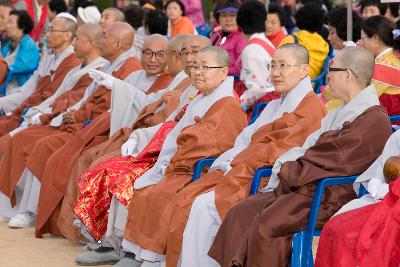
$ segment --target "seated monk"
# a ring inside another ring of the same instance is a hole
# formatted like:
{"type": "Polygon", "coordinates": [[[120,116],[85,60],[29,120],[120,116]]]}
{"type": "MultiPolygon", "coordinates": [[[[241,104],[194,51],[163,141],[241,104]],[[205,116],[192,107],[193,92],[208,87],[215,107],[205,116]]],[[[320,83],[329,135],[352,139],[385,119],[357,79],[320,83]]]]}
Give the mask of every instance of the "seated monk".
{"type": "MultiPolygon", "coordinates": [[[[386,142],[392,131],[386,110],[379,105],[379,100],[375,88],[370,83],[374,68],[374,59],[372,54],[363,48],[348,47],[341,50],[335,55],[329,77],[329,85],[335,97],[343,99],[345,104],[330,113],[322,120],[320,129],[308,136],[303,146],[293,148],[278,158],[273,167],[273,172],[266,189],[268,191],[240,202],[229,211],[217,233],[208,255],[214,259],[222,266],[263,266],[267,261],[269,266],[288,266],[290,261],[292,235],[306,227],[312,200],[317,182],[326,177],[333,177],[355,175],[365,171],[381,153],[386,142]],[[380,124],[379,130],[375,127],[378,120],[380,124]]],[[[319,228],[344,204],[356,197],[350,185],[338,185],[327,188],[321,202],[321,206],[317,223],[319,228]]],[[[196,228],[186,227],[186,231],[196,231],[196,228]]]]}
{"type": "Polygon", "coordinates": [[[44,194],[40,194],[37,213],[37,222],[36,227],[38,236],[46,232],[55,233],[59,230],[56,223],[58,219],[59,209],[62,200],[70,177],[70,171],[81,154],[89,149],[99,146],[103,147],[102,144],[107,143],[110,134],[113,141],[119,142],[118,137],[124,137],[124,130],[118,132],[119,128],[123,127],[137,119],[140,110],[149,102],[155,101],[160,98],[164,89],[172,81],[172,76],[165,70],[167,61],[167,52],[168,42],[165,37],[156,34],[148,36],[144,43],[142,59],[141,60],[144,70],[138,71],[131,74],[123,81],[120,80],[98,71],[93,71],[92,74],[99,75],[107,78],[104,80],[97,80],[100,77],[94,78],[99,82],[108,88],[112,89],[112,98],[111,111],[104,114],[98,117],[82,131],[72,138],[50,156],[42,174],[41,192],[47,192],[44,194]],[[116,133],[117,137],[111,134],[116,133]],[[119,85],[124,83],[124,87],[119,85]]]}
{"type": "MultiPolygon", "coordinates": [[[[399,223],[400,219],[400,179],[396,179],[390,181],[389,190],[380,202],[349,211],[334,217],[325,224],[319,242],[315,266],[317,267],[374,266],[390,267],[400,265],[400,252],[398,244],[400,236],[400,227],[399,223]]],[[[395,164],[396,168],[395,172],[400,172],[399,158],[397,155],[394,159],[390,159],[389,165],[395,164]]]]}
{"type": "MultiPolygon", "coordinates": [[[[236,203],[248,196],[253,176],[256,169],[273,165],[276,158],[294,146],[301,146],[307,136],[319,128],[321,119],[325,116],[326,110],[319,97],[314,94],[308,71],[309,56],[307,49],[297,44],[286,44],[277,49],[272,58],[271,80],[274,84],[276,91],[282,94],[281,98],[270,102],[253,124],[245,128],[236,139],[234,147],[218,157],[207,174],[178,192],[173,201],[175,206],[169,217],[159,222],[171,221],[170,226],[163,228],[157,225],[158,233],[163,229],[168,231],[150,242],[156,243],[161,241],[165,243],[161,255],[166,250],[168,266],[176,266],[180,254],[182,266],[207,266],[210,259],[206,254],[212,242],[212,238],[229,209],[236,203]],[[198,200],[195,208],[192,203],[199,194],[203,198],[209,198],[209,204],[196,211],[201,217],[201,236],[194,232],[184,235],[184,246],[181,253],[183,234],[191,208],[195,209],[200,208],[198,200]],[[168,237],[165,241],[160,236],[168,237]]],[[[145,242],[132,235],[125,235],[127,249],[130,243],[134,243],[144,247],[148,246],[149,240],[145,242]]],[[[136,249],[128,249],[138,256],[145,259],[136,249]]],[[[153,220],[152,226],[156,225],[153,220]]]]}
{"type": "Polygon", "coordinates": [[[0,137],[19,126],[21,117],[26,109],[38,105],[53,94],[59,87],[70,70],[78,66],[81,62],[74,54],[71,44],[74,38],[77,26],[73,20],[65,17],[56,17],[48,26],[49,30],[46,34],[48,48],[53,49],[55,55],[50,55],[40,61],[38,68],[30,78],[19,88],[14,90],[19,91],[0,98],[0,109],[6,113],[11,113],[10,115],[0,117],[0,137]]]}
{"type": "MultiPolygon", "coordinates": [[[[168,134],[163,143],[157,159],[151,165],[150,170],[144,165],[162,141],[158,136],[161,132],[157,133],[149,144],[136,158],[143,157],[142,161],[133,162],[135,166],[129,166],[130,171],[122,171],[122,175],[118,175],[113,194],[121,203],[128,206],[130,211],[135,212],[135,226],[149,224],[147,220],[154,221],[160,214],[158,208],[191,181],[194,163],[201,158],[218,155],[232,146],[236,135],[242,130],[246,123],[246,117],[240,107],[239,101],[235,97],[233,89],[233,79],[227,76],[229,68],[229,56],[223,48],[217,47],[207,47],[200,50],[193,63],[191,75],[193,86],[197,88],[200,92],[187,107],[183,116],[176,125],[168,134]],[[131,187],[134,181],[134,188],[131,187]]],[[[121,242],[114,233],[106,239],[114,248],[106,243],[94,251],[76,258],[78,264],[92,265],[99,264],[99,260],[116,263],[124,253],[117,254],[121,242]]],[[[114,231],[114,222],[108,222],[107,231],[114,231]]],[[[166,127],[171,122],[166,122],[160,130],[166,127]]],[[[124,218],[116,218],[126,220],[127,213],[124,218]]]]}
{"type": "MultiPolygon", "coordinates": [[[[13,137],[15,144],[19,147],[20,153],[20,157],[12,158],[11,166],[0,166],[6,169],[1,171],[6,174],[0,178],[0,188],[3,193],[10,198],[13,205],[15,204],[15,188],[17,183],[22,179],[26,179],[35,180],[34,186],[29,186],[27,191],[39,189],[43,171],[48,158],[55,151],[81,130],[87,120],[99,117],[110,108],[111,91],[103,86],[99,86],[93,81],[86,90],[83,98],[71,108],[67,113],[63,113],[53,119],[49,125],[44,125],[31,127],[19,133],[13,137]],[[21,168],[17,170],[13,168],[15,161],[21,161],[25,164],[21,168]],[[24,167],[28,168],[24,172],[24,167]]],[[[131,26],[125,23],[113,23],[103,35],[100,43],[101,55],[110,62],[102,68],[107,72],[112,73],[114,76],[124,78],[133,72],[142,68],[137,58],[130,56],[130,49],[133,36],[133,30],[131,26]]],[[[18,216],[21,227],[25,227],[32,224],[33,218],[32,212],[36,212],[36,206],[33,211],[24,213],[23,216],[18,216]]],[[[38,193],[31,194],[34,198],[38,199],[38,193]]],[[[9,152],[14,154],[14,150],[9,152]]],[[[70,149],[75,150],[71,146],[70,149]]]]}
{"type": "MultiPolygon", "coordinates": [[[[67,108],[77,103],[83,96],[86,89],[92,81],[87,72],[92,69],[102,67],[108,62],[100,56],[100,50],[97,44],[102,35],[101,29],[98,25],[92,24],[84,24],[76,31],[76,38],[74,42],[74,53],[78,58],[82,59],[82,64],[72,69],[66,76],[64,80],[54,94],[39,105],[31,108],[24,116],[24,121],[22,125],[16,129],[0,138],[0,149],[1,153],[0,172],[2,179],[2,183],[5,183],[8,176],[14,173],[20,176],[24,168],[23,152],[24,146],[38,139],[37,137],[44,136],[50,132],[43,127],[33,126],[36,125],[46,125],[50,122],[52,118],[67,110],[67,108]],[[36,129],[41,128],[45,130],[37,136],[31,134],[29,129],[36,129]]],[[[2,193],[0,193],[1,200],[0,211],[0,215],[7,218],[11,218],[17,214],[26,212],[27,205],[20,204],[21,198],[19,193],[24,191],[24,184],[29,183],[26,181],[21,181],[17,186],[18,195],[17,198],[18,207],[11,209],[9,199],[2,193]]]]}
{"type": "MultiPolygon", "coordinates": [[[[394,239],[385,245],[385,249],[376,249],[375,242],[382,242],[381,239],[389,237],[383,230],[388,226],[387,222],[391,223],[390,219],[387,221],[391,214],[396,208],[394,201],[399,197],[397,192],[398,182],[394,182],[400,175],[400,169],[399,144],[400,132],[396,131],[388,140],[380,157],[370,166],[366,172],[359,176],[354,184],[354,188],[357,192],[361,184],[368,188],[369,194],[364,195],[360,198],[351,201],[340,209],[324,226],[319,242],[316,262],[316,266],[364,266],[368,263],[372,263],[376,266],[399,266],[400,262],[399,254],[391,259],[390,255],[394,256],[392,244],[399,241],[394,239]],[[368,236],[374,231],[379,231],[377,237],[368,236]],[[365,247],[368,241],[375,245],[369,247],[365,247]],[[375,225],[383,225],[376,228],[375,225]],[[379,251],[385,251],[381,254],[379,251]],[[358,247],[362,247],[363,251],[358,247]]],[[[394,224],[393,233],[398,230],[394,224]]]]}
{"type": "MultiPolygon", "coordinates": [[[[117,88],[123,97],[133,96],[132,102],[132,106],[125,106],[125,109],[134,112],[141,102],[147,104],[142,110],[135,120],[128,129],[122,121],[127,121],[123,118],[113,117],[113,110],[116,105],[114,105],[111,111],[111,133],[114,124],[124,128],[117,131],[105,142],[86,150],[80,155],[72,169],[61,162],[57,162],[53,167],[45,172],[45,176],[52,171],[58,177],[69,177],[69,181],[68,188],[65,195],[57,222],[58,227],[64,236],[69,239],[72,243],[77,244],[80,236],[80,228],[73,226],[74,216],[72,205],[75,201],[77,197],[78,190],[76,182],[78,174],[81,174],[79,180],[83,181],[88,180],[86,177],[96,176],[100,172],[104,178],[107,174],[107,172],[102,172],[102,168],[106,165],[102,162],[106,160],[107,164],[111,169],[114,160],[110,158],[122,155],[123,157],[130,156],[136,156],[147,144],[154,135],[163,122],[174,119],[179,111],[190,102],[189,96],[195,95],[197,90],[191,85],[190,78],[187,74],[190,70],[192,54],[187,57],[181,57],[180,52],[184,42],[198,46],[197,49],[203,46],[210,46],[210,42],[207,38],[199,36],[178,35],[169,42],[167,57],[167,69],[170,74],[175,77],[168,87],[148,96],[147,100],[139,98],[139,95],[133,95],[129,87],[126,83],[113,81],[113,94],[117,88]],[[151,96],[159,93],[163,94],[157,101],[151,96]],[[91,166],[90,170],[85,170],[91,166]]],[[[85,191],[85,184],[81,184],[80,190],[85,191]]],[[[117,109],[121,109],[120,101],[117,109]]],[[[98,176],[98,181],[104,179],[98,176]]]]}

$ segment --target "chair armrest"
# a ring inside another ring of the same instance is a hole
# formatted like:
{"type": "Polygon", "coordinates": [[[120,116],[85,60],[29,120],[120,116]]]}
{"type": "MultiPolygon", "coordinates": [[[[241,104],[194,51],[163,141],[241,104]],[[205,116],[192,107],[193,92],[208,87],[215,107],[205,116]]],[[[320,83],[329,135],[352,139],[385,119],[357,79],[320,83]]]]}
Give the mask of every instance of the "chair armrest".
{"type": "Polygon", "coordinates": [[[256,170],[254,175],[253,178],[250,190],[250,195],[254,195],[257,194],[260,182],[261,182],[261,178],[264,177],[271,176],[272,174],[272,169],[271,167],[267,167],[265,168],[260,168],[256,170]]]}
{"type": "Polygon", "coordinates": [[[193,172],[192,183],[201,177],[201,174],[204,168],[207,167],[211,166],[213,163],[217,158],[218,157],[211,157],[209,158],[201,159],[194,164],[194,170],[193,172]]]}

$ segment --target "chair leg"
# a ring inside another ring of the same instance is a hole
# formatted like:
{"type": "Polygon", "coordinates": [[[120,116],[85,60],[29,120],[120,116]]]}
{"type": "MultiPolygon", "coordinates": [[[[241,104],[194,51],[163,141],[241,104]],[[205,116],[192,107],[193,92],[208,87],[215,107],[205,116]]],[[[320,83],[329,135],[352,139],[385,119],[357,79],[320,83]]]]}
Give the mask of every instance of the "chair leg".
{"type": "Polygon", "coordinates": [[[305,231],[301,231],[293,235],[292,242],[292,250],[291,263],[291,267],[302,267],[303,257],[304,257],[303,246],[304,239],[305,235],[305,231]]]}

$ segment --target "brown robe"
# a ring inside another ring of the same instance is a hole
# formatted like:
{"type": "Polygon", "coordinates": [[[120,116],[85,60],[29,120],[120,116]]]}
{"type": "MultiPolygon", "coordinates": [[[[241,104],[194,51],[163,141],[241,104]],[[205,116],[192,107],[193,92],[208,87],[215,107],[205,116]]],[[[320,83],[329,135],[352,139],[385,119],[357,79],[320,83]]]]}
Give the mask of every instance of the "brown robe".
{"type": "MultiPolygon", "coordinates": [[[[52,155],[49,159],[43,174],[41,192],[47,192],[40,195],[36,227],[38,236],[42,233],[41,227],[54,230],[47,230],[51,233],[55,233],[60,234],[57,224],[58,217],[63,197],[64,197],[72,169],[82,152],[105,142],[108,140],[110,125],[110,114],[107,112],[97,118],[87,127],[79,132],[52,155]],[[108,116],[104,120],[102,116],[108,116]]],[[[167,87],[173,78],[167,72],[163,72],[156,80],[151,87],[147,90],[146,94],[152,93],[167,87]]]]}
{"type": "Polygon", "coordinates": [[[135,129],[141,128],[145,128],[157,125],[165,121],[172,112],[176,110],[180,102],[180,96],[188,87],[192,83],[188,76],[178,84],[172,91],[166,92],[160,100],[145,106],[134,123],[131,128],[125,128],[118,131],[107,141],[87,150],[79,157],[71,171],[66,193],[64,197],[57,223],[62,235],[68,239],[72,244],[77,244],[80,236],[80,229],[75,228],[72,224],[75,216],[71,206],[75,202],[78,193],[76,181],[76,177],[89,167],[94,166],[107,159],[116,156],[120,156],[120,151],[121,147],[135,129]],[[156,110],[164,104],[166,105],[160,110],[156,110]]]}
{"type": "MultiPolygon", "coordinates": [[[[381,153],[386,142],[391,133],[391,126],[385,109],[380,106],[374,106],[369,108],[353,121],[344,123],[343,128],[326,132],[320,136],[315,145],[309,148],[304,155],[295,161],[289,161],[283,164],[278,175],[280,180],[278,187],[273,192],[263,193],[249,198],[239,203],[229,211],[218,232],[209,253],[211,257],[218,261],[222,267],[229,266],[258,266],[264,266],[267,261],[269,266],[288,266],[291,252],[291,239],[293,234],[306,228],[311,204],[316,184],[321,178],[353,175],[361,173],[367,169],[381,153]],[[375,126],[379,122],[379,131],[375,126]]],[[[318,219],[317,227],[321,227],[339,208],[350,200],[356,197],[351,185],[344,186],[332,186],[326,189],[321,204],[318,219]]]]}
{"type": "Polygon", "coordinates": [[[173,215],[171,218],[170,231],[168,238],[167,251],[167,266],[176,266],[180,254],[182,242],[183,234],[193,202],[197,196],[212,190],[216,190],[216,205],[221,219],[223,219],[228,211],[234,204],[248,196],[253,176],[256,169],[268,166],[272,166],[277,158],[292,147],[304,145],[303,144],[308,135],[320,128],[321,119],[326,115],[326,109],[318,96],[311,92],[305,96],[294,111],[290,113],[286,113],[281,117],[261,127],[252,135],[250,144],[247,148],[237,155],[231,163],[232,169],[225,176],[222,171],[217,170],[202,176],[199,180],[187,186],[176,195],[174,200],[175,204],[173,215]]]}
{"type": "Polygon", "coordinates": [[[56,116],[67,109],[68,107],[73,105],[82,98],[86,87],[89,86],[92,80],[87,73],[79,79],[71,90],[65,92],[56,98],[52,105],[52,114],[45,114],[41,116],[42,126],[32,126],[18,133],[12,137],[8,134],[4,135],[0,138],[0,154],[1,158],[0,167],[0,189],[8,196],[12,195],[16,185],[25,167],[24,156],[24,147],[36,142],[44,136],[51,134],[56,132],[57,128],[49,126],[43,126],[50,122],[51,118],[56,116]]]}
{"type": "Polygon", "coordinates": [[[194,163],[200,159],[207,157],[217,156],[233,146],[236,137],[247,124],[246,116],[241,109],[239,104],[234,97],[224,97],[213,104],[204,115],[202,118],[195,119],[196,123],[183,129],[177,137],[177,151],[170,161],[163,178],[159,183],[139,190],[135,190],[132,198],[128,207],[129,212],[125,231],[124,238],[135,243],[142,247],[156,252],[161,254],[165,254],[167,241],[167,237],[169,232],[169,222],[172,214],[173,200],[173,196],[180,190],[191,183],[194,163]]]}
{"type": "Polygon", "coordinates": [[[38,105],[49,97],[54,94],[59,87],[70,70],[71,70],[81,63],[80,59],[79,59],[73,54],[71,54],[62,61],[52,75],[41,77],[35,90],[19,107],[12,111],[12,115],[0,117],[0,136],[2,136],[17,128],[19,125],[21,116],[25,108],[29,108],[38,105]]]}

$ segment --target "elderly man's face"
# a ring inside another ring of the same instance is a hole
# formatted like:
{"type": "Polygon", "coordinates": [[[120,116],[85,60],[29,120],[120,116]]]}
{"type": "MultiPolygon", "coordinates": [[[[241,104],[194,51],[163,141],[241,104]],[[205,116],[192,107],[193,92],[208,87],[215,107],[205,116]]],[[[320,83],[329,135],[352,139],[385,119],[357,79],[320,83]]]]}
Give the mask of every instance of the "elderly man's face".
{"type": "Polygon", "coordinates": [[[152,39],[144,43],[142,55],[142,65],[147,75],[153,75],[161,73],[165,69],[167,61],[166,62],[167,54],[167,47],[164,42],[160,42],[156,39],[152,39]]]}
{"type": "Polygon", "coordinates": [[[108,58],[113,55],[114,55],[117,48],[119,42],[112,33],[113,28],[110,26],[104,31],[103,30],[103,35],[100,41],[99,47],[100,47],[101,52],[101,56],[107,59],[108,58]]]}
{"type": "Polygon", "coordinates": [[[182,65],[182,62],[180,56],[180,51],[176,50],[174,50],[170,47],[169,46],[167,54],[167,58],[166,60],[169,74],[173,75],[173,76],[175,75],[183,69],[181,69],[182,65]]]}
{"type": "Polygon", "coordinates": [[[114,22],[116,21],[116,17],[114,13],[113,12],[109,10],[105,10],[102,14],[100,21],[100,27],[101,25],[102,29],[105,29],[114,22]]]}
{"type": "Polygon", "coordinates": [[[206,47],[206,46],[200,39],[194,38],[192,39],[186,40],[183,44],[181,52],[181,59],[184,66],[185,71],[189,76],[191,73],[191,68],[193,65],[194,60],[197,54],[201,49],[206,47]]]}
{"type": "Polygon", "coordinates": [[[204,52],[197,53],[197,55],[193,63],[193,66],[191,72],[191,77],[193,86],[203,94],[207,95],[214,91],[218,87],[222,81],[226,79],[228,72],[228,67],[224,67],[219,64],[217,60],[213,54],[204,52]]]}
{"type": "Polygon", "coordinates": [[[69,41],[70,35],[72,33],[69,32],[64,24],[64,20],[60,18],[55,18],[49,25],[46,31],[46,34],[47,44],[49,48],[55,48],[59,47],[64,44],[68,39],[69,41]]]}
{"type": "Polygon", "coordinates": [[[277,49],[274,54],[272,58],[270,75],[276,91],[286,94],[290,92],[302,79],[308,75],[309,68],[307,64],[301,64],[297,63],[298,61],[290,49],[277,49]]]}
{"type": "Polygon", "coordinates": [[[85,33],[80,29],[78,29],[76,33],[76,36],[73,42],[73,46],[75,55],[80,58],[82,58],[89,52],[91,48],[90,44],[90,40],[86,37],[85,33]]]}
{"type": "Polygon", "coordinates": [[[328,78],[328,85],[331,91],[332,96],[335,98],[345,100],[347,99],[348,86],[348,82],[347,82],[349,75],[353,75],[350,71],[345,69],[343,65],[341,63],[340,56],[340,52],[330,61],[329,65],[328,78]]]}

